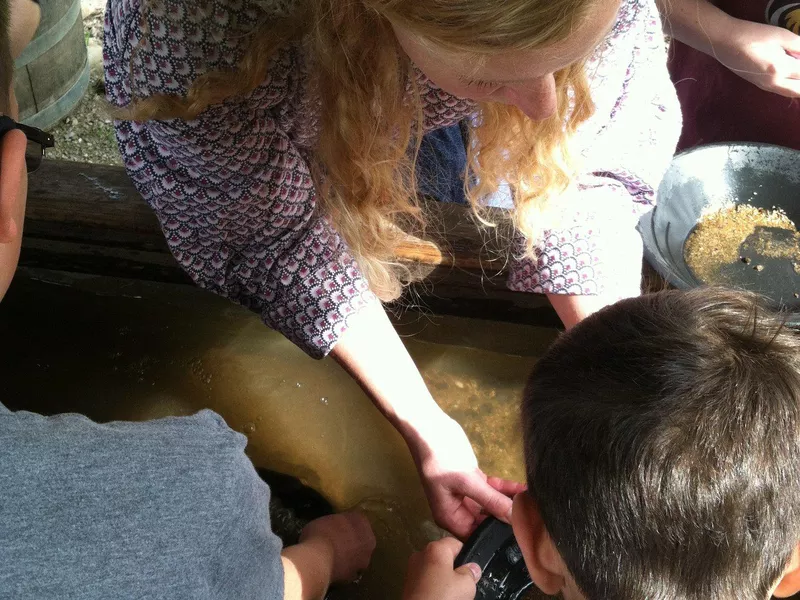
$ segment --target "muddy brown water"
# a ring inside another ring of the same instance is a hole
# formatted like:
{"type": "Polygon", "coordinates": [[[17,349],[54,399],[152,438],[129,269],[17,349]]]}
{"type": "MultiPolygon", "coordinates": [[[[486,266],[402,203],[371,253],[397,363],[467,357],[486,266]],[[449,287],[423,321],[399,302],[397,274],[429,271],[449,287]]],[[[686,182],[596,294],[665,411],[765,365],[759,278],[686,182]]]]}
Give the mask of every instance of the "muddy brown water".
{"type": "MultiPolygon", "coordinates": [[[[48,413],[78,411],[98,420],[143,419],[189,414],[206,407],[221,413],[231,426],[249,437],[248,453],[257,466],[293,475],[325,495],[338,510],[358,506],[369,514],[379,541],[372,565],[359,585],[339,595],[357,600],[399,598],[408,554],[441,534],[432,521],[412,462],[402,439],[374,408],[359,388],[332,360],[314,361],[280,335],[267,329],[252,313],[196,288],[107,278],[22,271],[0,308],[0,363],[5,374],[0,380],[0,392],[7,406],[48,413]]],[[[524,478],[516,407],[525,377],[537,358],[558,333],[554,330],[480,320],[437,317],[407,313],[397,327],[439,404],[465,428],[485,472],[519,481],[524,478]]]]}

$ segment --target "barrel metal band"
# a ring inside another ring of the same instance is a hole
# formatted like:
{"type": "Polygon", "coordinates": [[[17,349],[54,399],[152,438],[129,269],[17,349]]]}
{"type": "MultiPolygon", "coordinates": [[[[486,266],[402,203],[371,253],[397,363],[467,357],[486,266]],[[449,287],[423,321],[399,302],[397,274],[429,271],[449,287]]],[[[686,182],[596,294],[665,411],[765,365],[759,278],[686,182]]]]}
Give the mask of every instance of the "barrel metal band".
{"type": "Polygon", "coordinates": [[[90,73],[90,66],[87,59],[80,75],[71,87],[55,102],[45,107],[34,115],[22,120],[24,124],[43,129],[48,129],[72,111],[72,110],[80,101],[83,97],[89,85],[90,73]]]}
{"type": "Polygon", "coordinates": [[[65,14],[45,32],[39,34],[33,39],[15,62],[15,69],[22,68],[48,51],[59,42],[74,25],[81,15],[81,9],[79,0],[75,0],[65,14]]]}

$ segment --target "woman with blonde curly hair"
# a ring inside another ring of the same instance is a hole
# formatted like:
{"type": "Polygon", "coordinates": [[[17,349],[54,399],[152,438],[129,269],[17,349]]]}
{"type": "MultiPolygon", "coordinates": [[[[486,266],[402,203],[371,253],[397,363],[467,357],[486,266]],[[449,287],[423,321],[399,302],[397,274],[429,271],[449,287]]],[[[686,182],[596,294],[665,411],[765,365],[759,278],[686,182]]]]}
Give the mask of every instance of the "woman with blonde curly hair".
{"type": "Polygon", "coordinates": [[[654,0],[154,0],[108,0],[104,51],[107,94],[120,111],[116,134],[128,173],[158,216],[173,254],[198,284],[258,312],[262,319],[317,358],[330,353],[357,381],[408,442],[437,522],[458,535],[467,535],[484,510],[505,519],[515,485],[482,474],[463,430],[439,409],[378,301],[395,298],[411,275],[393,260],[394,250],[405,234],[423,232],[427,220],[416,194],[415,162],[424,133],[461,123],[466,139],[461,148],[466,197],[477,215],[503,182],[518,235],[509,245],[511,289],[547,294],[567,327],[617,298],[639,293],[641,245],[634,228],[637,214],[651,205],[655,187],[672,154],[679,130],[679,113],[666,70],[663,39],[654,0]]]}

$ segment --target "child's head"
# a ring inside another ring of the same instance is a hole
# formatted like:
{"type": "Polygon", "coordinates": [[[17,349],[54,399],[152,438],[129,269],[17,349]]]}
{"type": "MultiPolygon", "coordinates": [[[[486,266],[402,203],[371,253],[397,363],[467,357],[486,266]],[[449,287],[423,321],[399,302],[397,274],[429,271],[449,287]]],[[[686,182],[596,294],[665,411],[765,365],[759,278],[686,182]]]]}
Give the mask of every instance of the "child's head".
{"type": "Polygon", "coordinates": [[[800,339],[753,294],[715,289],[701,289],[689,292],[669,291],[621,302],[595,314],[561,337],[536,365],[525,391],[522,410],[529,492],[515,499],[513,525],[534,582],[546,593],[562,592],[566,598],[637,600],[766,600],[771,592],[784,597],[800,590],[798,543],[800,527],[800,339]]]}
{"type": "MultiPolygon", "coordinates": [[[[0,136],[0,300],[5,293],[16,269],[21,241],[27,190],[26,151],[28,144],[25,134],[18,129],[10,129],[0,136]]],[[[0,0],[0,117],[18,118],[18,109],[12,86],[13,72],[13,59],[19,55],[34,35],[39,22],[39,7],[31,0],[0,0]]]]}

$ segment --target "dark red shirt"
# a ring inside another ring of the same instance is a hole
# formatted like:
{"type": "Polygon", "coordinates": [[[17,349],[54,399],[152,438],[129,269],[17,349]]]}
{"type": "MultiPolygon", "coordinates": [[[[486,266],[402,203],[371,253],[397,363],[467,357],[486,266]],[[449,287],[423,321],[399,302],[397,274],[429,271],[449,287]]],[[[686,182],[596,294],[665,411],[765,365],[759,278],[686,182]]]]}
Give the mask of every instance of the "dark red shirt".
{"type": "MultiPolygon", "coordinates": [[[[680,150],[703,144],[718,142],[762,142],[800,149],[800,99],[792,99],[764,91],[735,74],[713,58],[682,43],[674,41],[671,49],[669,67],[683,110],[684,124],[679,146],[680,150]]],[[[799,34],[797,25],[800,14],[800,0],[717,0],[714,4],[732,16],[741,19],[783,27],[799,34]]]]}

